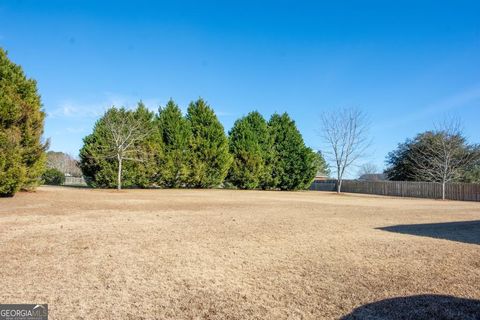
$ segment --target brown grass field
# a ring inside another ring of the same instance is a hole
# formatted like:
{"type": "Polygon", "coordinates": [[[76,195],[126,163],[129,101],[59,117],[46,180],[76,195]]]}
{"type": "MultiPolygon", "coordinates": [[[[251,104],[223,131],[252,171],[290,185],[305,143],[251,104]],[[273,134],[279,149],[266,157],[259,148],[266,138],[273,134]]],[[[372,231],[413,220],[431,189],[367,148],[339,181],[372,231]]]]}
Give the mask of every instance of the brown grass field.
{"type": "Polygon", "coordinates": [[[205,190],[130,190],[122,191],[51,187],[41,187],[34,193],[21,193],[10,199],[0,199],[0,303],[49,303],[50,319],[420,319],[480,319],[480,203],[391,198],[314,192],[280,192],[205,190]]]}

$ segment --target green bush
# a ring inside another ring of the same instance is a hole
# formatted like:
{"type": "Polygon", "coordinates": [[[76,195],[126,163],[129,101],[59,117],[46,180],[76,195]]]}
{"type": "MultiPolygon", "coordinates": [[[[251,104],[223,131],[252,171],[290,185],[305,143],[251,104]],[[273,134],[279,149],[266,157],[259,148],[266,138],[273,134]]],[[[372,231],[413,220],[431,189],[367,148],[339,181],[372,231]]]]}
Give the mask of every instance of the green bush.
{"type": "Polygon", "coordinates": [[[43,173],[42,178],[43,183],[47,185],[63,185],[65,182],[65,175],[61,172],[58,170],[54,168],[49,168],[43,173]]]}
{"type": "Polygon", "coordinates": [[[46,144],[41,142],[45,114],[41,109],[41,103],[35,80],[26,78],[22,68],[9,60],[5,51],[0,47],[0,196],[13,196],[19,189],[31,189],[39,184],[45,165],[45,154],[46,144]]]}

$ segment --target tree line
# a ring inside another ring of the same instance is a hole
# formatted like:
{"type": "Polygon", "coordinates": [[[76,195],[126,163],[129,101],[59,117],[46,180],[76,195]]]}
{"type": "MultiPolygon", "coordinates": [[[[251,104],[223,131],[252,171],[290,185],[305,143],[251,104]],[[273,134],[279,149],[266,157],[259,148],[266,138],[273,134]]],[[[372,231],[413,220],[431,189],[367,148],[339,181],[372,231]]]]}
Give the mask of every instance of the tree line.
{"type": "MultiPolygon", "coordinates": [[[[259,113],[254,111],[237,120],[227,135],[211,107],[202,98],[190,103],[185,116],[173,99],[156,113],[150,111],[141,102],[135,110],[112,107],[97,121],[91,134],[84,138],[84,144],[80,152],[79,167],[87,182],[94,187],[134,187],[191,188],[234,187],[244,189],[294,190],[308,188],[317,171],[329,176],[328,166],[322,155],[307,147],[293,120],[286,114],[273,114],[268,121],[259,113]]],[[[5,50],[0,48],[0,196],[13,196],[19,189],[30,190],[42,182],[42,172],[45,180],[58,181],[61,174],[79,175],[75,160],[68,156],[50,153],[46,165],[48,141],[42,141],[44,114],[35,81],[26,77],[21,67],[10,61],[5,50]],[[58,168],[59,172],[45,171],[45,166],[58,168]]],[[[402,143],[387,156],[385,175],[389,180],[438,182],[442,184],[444,191],[446,183],[457,182],[480,183],[480,147],[467,141],[458,121],[446,121],[402,143]]],[[[354,109],[338,109],[321,115],[321,134],[328,147],[327,152],[338,180],[338,193],[345,174],[367,151],[370,144],[368,137],[369,124],[364,113],[354,109]]],[[[364,167],[366,174],[373,169],[364,167]]]]}
{"type": "MultiPolygon", "coordinates": [[[[254,189],[294,190],[308,188],[318,170],[327,172],[328,167],[321,154],[307,147],[293,120],[286,114],[274,114],[268,122],[256,110],[236,121],[228,136],[211,107],[202,98],[189,104],[186,116],[172,100],[156,114],[148,110],[141,102],[135,110],[112,107],[97,121],[91,134],[84,138],[84,144],[80,151],[79,167],[89,185],[95,187],[147,187],[156,186],[166,188],[210,188],[219,186],[254,189]]],[[[65,155],[51,152],[46,156],[48,145],[42,138],[45,115],[35,81],[26,77],[21,67],[8,60],[6,51],[0,49],[0,196],[12,196],[20,189],[29,190],[42,183],[42,177],[48,183],[56,183],[62,174],[78,174],[73,166],[75,160],[65,155]]]]}
{"type": "Polygon", "coordinates": [[[91,134],[84,138],[84,144],[80,152],[80,167],[87,183],[94,187],[118,188],[127,187],[197,188],[230,187],[245,189],[296,190],[309,188],[318,170],[325,170],[327,166],[322,156],[306,146],[301,135],[294,122],[287,113],[272,115],[268,122],[258,111],[253,111],[236,121],[227,136],[214,111],[202,98],[189,103],[186,115],[182,114],[180,107],[172,100],[156,113],[149,111],[141,101],[133,111],[125,108],[110,107],[96,123],[91,134]]]}

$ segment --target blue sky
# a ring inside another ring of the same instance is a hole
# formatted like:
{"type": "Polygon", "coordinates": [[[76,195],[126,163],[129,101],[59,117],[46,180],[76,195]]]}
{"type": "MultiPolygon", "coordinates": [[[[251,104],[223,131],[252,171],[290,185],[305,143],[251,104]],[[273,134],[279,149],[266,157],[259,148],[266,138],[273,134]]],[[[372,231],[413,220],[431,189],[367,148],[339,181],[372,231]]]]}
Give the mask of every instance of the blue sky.
{"type": "Polygon", "coordinates": [[[274,112],[287,112],[294,118],[308,145],[316,150],[324,147],[318,134],[319,114],[323,111],[343,107],[357,107],[370,116],[373,144],[368,156],[360,162],[372,162],[383,168],[386,154],[407,138],[432,127],[433,122],[454,114],[463,119],[466,134],[472,142],[480,142],[480,1],[474,1],[233,1],[14,1],[0,0],[0,46],[7,50],[11,59],[22,65],[28,76],[36,79],[47,114],[45,136],[51,138],[51,148],[77,155],[84,136],[90,133],[96,118],[111,104],[133,106],[141,99],[152,109],[165,104],[171,96],[185,109],[188,102],[201,96],[209,102],[228,131],[236,119],[254,109],[268,117],[274,112]]]}

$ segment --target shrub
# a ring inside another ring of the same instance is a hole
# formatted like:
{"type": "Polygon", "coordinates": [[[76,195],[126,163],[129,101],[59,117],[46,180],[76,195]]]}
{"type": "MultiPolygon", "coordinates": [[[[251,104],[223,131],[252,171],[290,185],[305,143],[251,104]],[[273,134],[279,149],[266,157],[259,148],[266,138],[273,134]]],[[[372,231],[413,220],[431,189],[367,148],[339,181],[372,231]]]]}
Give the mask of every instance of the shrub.
{"type": "Polygon", "coordinates": [[[63,185],[65,182],[65,175],[57,169],[53,168],[48,168],[50,169],[46,169],[42,176],[42,180],[44,184],[49,185],[63,185]]]}

